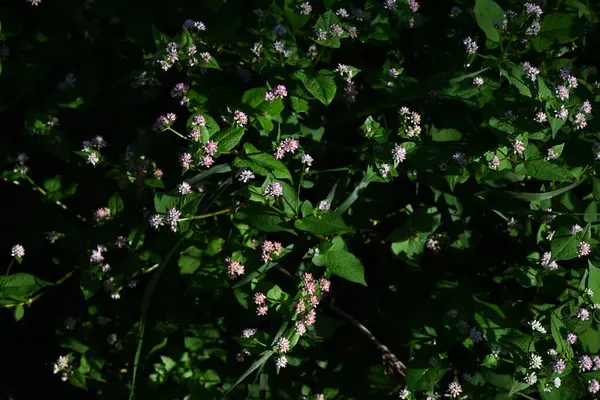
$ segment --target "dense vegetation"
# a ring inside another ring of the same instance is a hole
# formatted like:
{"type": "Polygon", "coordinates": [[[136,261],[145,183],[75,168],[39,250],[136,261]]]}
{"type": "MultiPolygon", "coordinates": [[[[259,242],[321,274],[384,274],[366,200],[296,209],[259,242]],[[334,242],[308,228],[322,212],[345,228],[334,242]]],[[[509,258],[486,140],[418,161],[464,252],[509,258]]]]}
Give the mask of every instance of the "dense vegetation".
{"type": "Polygon", "coordinates": [[[76,399],[436,399],[440,398],[576,400],[600,396],[600,253],[597,248],[600,223],[600,126],[592,116],[600,100],[598,2],[582,0],[463,0],[418,2],[414,0],[203,0],[199,1],[7,0],[0,2],[0,160],[2,164],[0,191],[5,213],[0,282],[1,334],[5,358],[2,391],[18,400],[32,398],[43,387],[48,395],[76,399]]]}

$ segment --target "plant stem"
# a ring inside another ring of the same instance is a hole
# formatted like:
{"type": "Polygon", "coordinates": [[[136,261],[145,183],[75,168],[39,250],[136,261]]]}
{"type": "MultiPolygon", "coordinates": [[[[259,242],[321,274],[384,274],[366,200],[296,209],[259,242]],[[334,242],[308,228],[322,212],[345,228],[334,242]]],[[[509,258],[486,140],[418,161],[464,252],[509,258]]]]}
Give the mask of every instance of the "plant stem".
{"type": "Polygon", "coordinates": [[[180,221],[193,220],[198,219],[202,219],[211,217],[223,214],[227,214],[232,210],[230,209],[224,209],[215,212],[201,215],[194,216],[186,218],[180,219],[180,221]]]}
{"type": "MultiPolygon", "coordinates": [[[[406,371],[406,365],[401,361],[383,344],[375,337],[371,331],[353,317],[332,305],[333,304],[326,304],[325,307],[331,311],[337,314],[347,321],[351,325],[365,335],[377,348],[381,352],[383,360],[392,371],[401,378],[405,377],[406,371]]],[[[296,279],[292,274],[281,266],[277,266],[276,268],[291,280],[295,281],[296,279]]]]}
{"type": "Polygon", "coordinates": [[[187,138],[178,132],[174,130],[170,127],[166,128],[166,130],[168,130],[174,133],[178,136],[187,141],[187,138]]]}
{"type": "Polygon", "coordinates": [[[10,263],[6,272],[5,276],[8,276],[12,267],[13,263],[14,265],[15,258],[12,258],[11,262],[10,263]]]}
{"type": "Polygon", "coordinates": [[[43,195],[46,196],[47,194],[47,192],[36,184],[28,175],[23,175],[28,182],[37,190],[43,195]]]}

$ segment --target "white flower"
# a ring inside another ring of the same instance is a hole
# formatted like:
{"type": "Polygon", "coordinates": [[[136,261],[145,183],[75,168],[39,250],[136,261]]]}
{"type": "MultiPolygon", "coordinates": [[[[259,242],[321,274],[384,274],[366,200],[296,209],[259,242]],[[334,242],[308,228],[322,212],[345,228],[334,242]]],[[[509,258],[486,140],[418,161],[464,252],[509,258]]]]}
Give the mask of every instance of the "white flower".
{"type": "Polygon", "coordinates": [[[408,399],[411,393],[406,389],[404,389],[400,391],[399,396],[400,399],[408,399]]]}
{"type": "Polygon", "coordinates": [[[283,354],[275,359],[275,363],[277,368],[285,368],[287,365],[287,359],[283,354]]]}
{"type": "Polygon", "coordinates": [[[592,296],[594,295],[594,291],[592,289],[588,288],[587,288],[584,290],[584,294],[591,297],[592,296]]]}
{"type": "Polygon", "coordinates": [[[254,179],[255,177],[251,170],[247,170],[247,169],[241,172],[238,178],[238,180],[244,183],[246,183],[250,180],[254,179]]]}
{"type": "Polygon", "coordinates": [[[536,372],[532,372],[528,375],[526,375],[524,380],[526,384],[532,385],[536,383],[537,381],[537,375],[534,373],[536,372]]]}
{"type": "Polygon", "coordinates": [[[544,334],[546,333],[546,330],[538,320],[533,320],[529,322],[529,324],[531,327],[533,331],[537,331],[544,334]]]}
{"type": "Polygon", "coordinates": [[[461,385],[457,382],[451,382],[448,387],[447,391],[447,395],[452,398],[455,398],[459,396],[462,391],[462,389],[461,385]]]}
{"type": "Polygon", "coordinates": [[[192,191],[191,186],[190,184],[186,182],[183,182],[178,185],[178,192],[182,195],[186,195],[191,193],[192,191]]]}
{"type": "Polygon", "coordinates": [[[385,178],[389,173],[391,169],[390,165],[385,163],[380,166],[379,171],[382,177],[385,178]]]}
{"type": "Polygon", "coordinates": [[[13,257],[17,257],[21,258],[24,257],[25,253],[25,250],[23,246],[19,244],[15,245],[11,248],[11,256],[13,257]]]}
{"type": "Polygon", "coordinates": [[[533,369],[540,369],[542,365],[542,357],[534,353],[530,354],[530,368],[533,369]]]}
{"type": "Polygon", "coordinates": [[[578,224],[574,224],[571,229],[571,234],[574,236],[579,233],[583,231],[583,228],[578,224]]]}
{"type": "Polygon", "coordinates": [[[473,78],[473,82],[472,80],[473,85],[478,86],[480,86],[484,84],[484,80],[483,78],[478,76],[478,77],[473,78]]]}
{"type": "Polygon", "coordinates": [[[558,388],[560,388],[561,384],[561,379],[558,377],[556,377],[553,382],[555,387],[558,388]]]}

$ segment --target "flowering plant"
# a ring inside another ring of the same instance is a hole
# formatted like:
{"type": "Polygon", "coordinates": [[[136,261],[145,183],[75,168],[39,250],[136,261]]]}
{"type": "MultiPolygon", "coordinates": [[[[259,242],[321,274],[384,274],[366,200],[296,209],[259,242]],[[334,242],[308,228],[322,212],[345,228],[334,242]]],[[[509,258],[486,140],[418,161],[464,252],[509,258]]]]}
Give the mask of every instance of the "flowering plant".
{"type": "Polygon", "coordinates": [[[74,385],[74,397],[106,398],[207,399],[267,398],[278,399],[439,399],[503,399],[515,396],[541,400],[594,398],[600,391],[600,254],[597,250],[600,142],[593,112],[600,98],[597,79],[598,3],[579,0],[480,0],[422,4],[413,0],[238,1],[230,0],[147,2],[142,6],[110,0],[26,0],[3,5],[0,29],[0,108],[7,134],[2,136],[3,200],[11,207],[4,249],[5,270],[0,279],[0,308],[13,314],[4,341],[16,343],[11,359],[24,358],[17,352],[35,342],[25,334],[34,326],[47,340],[34,346],[27,363],[43,366],[38,379],[53,376],[57,393],[74,385]]]}

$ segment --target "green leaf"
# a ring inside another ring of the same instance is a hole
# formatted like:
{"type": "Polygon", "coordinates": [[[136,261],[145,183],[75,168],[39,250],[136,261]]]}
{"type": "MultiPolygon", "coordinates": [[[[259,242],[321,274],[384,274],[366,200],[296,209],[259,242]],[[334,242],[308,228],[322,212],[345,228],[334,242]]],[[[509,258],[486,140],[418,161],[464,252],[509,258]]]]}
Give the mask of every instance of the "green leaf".
{"type": "Polygon", "coordinates": [[[295,228],[302,231],[306,231],[317,236],[328,236],[350,232],[350,230],[339,213],[337,212],[329,212],[321,217],[312,215],[295,221],[294,224],[295,228]]]}
{"type": "Polygon", "coordinates": [[[324,105],[329,105],[335,96],[337,90],[334,77],[335,75],[331,70],[320,70],[316,77],[310,77],[302,71],[297,71],[294,76],[302,82],[307,90],[324,105]]]}
{"type": "Polygon", "coordinates": [[[544,80],[541,76],[538,76],[538,97],[540,101],[548,101],[553,99],[554,95],[550,89],[549,89],[544,80]]]}
{"type": "Polygon", "coordinates": [[[576,15],[563,13],[550,13],[545,15],[541,24],[541,35],[545,36],[562,44],[570,42],[576,39],[581,27],[580,28],[575,16],[576,15]]]}
{"type": "Polygon", "coordinates": [[[253,227],[264,232],[290,232],[295,233],[291,228],[290,224],[287,222],[281,214],[267,207],[256,205],[258,206],[249,207],[244,210],[248,213],[248,223],[253,227]]]}
{"type": "Polygon", "coordinates": [[[504,20],[504,13],[502,9],[498,4],[491,0],[476,0],[475,7],[476,20],[479,26],[484,32],[489,40],[496,43],[500,41],[500,35],[499,28],[501,28],[504,20]]]}
{"type": "Polygon", "coordinates": [[[280,200],[284,207],[284,212],[289,216],[293,218],[298,210],[299,206],[298,199],[298,195],[294,187],[284,182],[280,182],[282,186],[283,190],[283,194],[280,200]]]}
{"type": "Polygon", "coordinates": [[[510,70],[508,72],[502,69],[501,68],[501,73],[506,76],[510,83],[518,89],[519,93],[527,97],[532,97],[532,93],[525,76],[525,72],[521,66],[516,64],[510,63],[509,66],[510,70]]]}
{"type": "Polygon", "coordinates": [[[578,257],[578,246],[582,239],[583,238],[589,236],[590,224],[587,224],[583,231],[576,235],[571,235],[569,232],[561,235],[555,235],[551,243],[552,260],[556,261],[573,259],[578,257]]]}
{"type": "Polygon", "coordinates": [[[565,120],[551,116],[549,116],[550,128],[551,126],[552,133],[552,137],[554,138],[559,129],[566,123],[566,120],[565,120]]]}
{"type": "Polygon", "coordinates": [[[407,389],[412,392],[433,392],[434,387],[445,374],[447,370],[446,368],[439,368],[427,367],[421,368],[409,367],[407,371],[406,382],[407,389]]]}
{"type": "Polygon", "coordinates": [[[254,362],[240,377],[229,389],[222,399],[223,400],[227,399],[228,394],[247,377],[253,372],[258,369],[263,367],[263,366],[274,353],[273,349],[263,352],[261,358],[254,362]]]}
{"type": "Polygon", "coordinates": [[[241,127],[230,127],[232,128],[225,129],[218,132],[212,139],[218,143],[218,153],[228,152],[234,148],[241,140],[245,132],[245,129],[241,127]]]}
{"type": "Polygon", "coordinates": [[[331,26],[334,24],[340,24],[339,18],[330,10],[321,15],[318,20],[314,27],[315,35],[318,30],[320,30],[327,33],[327,37],[326,40],[316,40],[317,43],[324,46],[335,48],[340,48],[340,38],[336,36],[330,35],[331,26]]]}
{"type": "Polygon", "coordinates": [[[24,309],[23,305],[19,304],[14,308],[13,312],[13,316],[16,322],[17,321],[21,321],[24,316],[24,309]]]}
{"type": "Polygon", "coordinates": [[[178,261],[178,265],[180,269],[180,273],[184,275],[187,274],[193,274],[200,265],[201,261],[201,257],[202,251],[195,246],[191,246],[186,249],[180,253],[180,256],[178,261]]]}
{"type": "Polygon", "coordinates": [[[530,384],[520,381],[515,380],[511,388],[508,396],[510,397],[511,396],[516,393],[521,391],[529,387],[531,385],[530,384]]]}
{"type": "Polygon", "coordinates": [[[453,128],[449,128],[439,129],[435,127],[431,129],[432,140],[438,142],[443,142],[456,141],[461,140],[462,136],[461,132],[453,128]]]}
{"type": "Polygon", "coordinates": [[[155,207],[157,213],[165,214],[169,208],[178,208],[179,202],[180,197],[164,193],[158,192],[160,193],[155,193],[154,197],[154,201],[155,207]]]}
{"type": "Polygon", "coordinates": [[[595,201],[600,203],[600,179],[596,178],[592,178],[593,180],[593,196],[595,201]]]}
{"type": "Polygon", "coordinates": [[[60,190],[62,185],[61,183],[62,177],[60,176],[56,176],[56,177],[52,179],[48,179],[44,181],[44,188],[49,192],[55,192],[60,190]]]}
{"type": "MultiPolygon", "coordinates": [[[[303,218],[305,218],[313,214],[313,207],[309,200],[305,200],[302,204],[300,208],[301,213],[303,218]]],[[[305,230],[307,229],[303,229],[296,227],[298,229],[305,230]]]]}
{"type": "Polygon", "coordinates": [[[364,276],[364,268],[356,256],[344,250],[334,250],[326,252],[324,260],[324,264],[331,272],[331,273],[347,280],[367,286],[364,276]]]}
{"type": "Polygon", "coordinates": [[[285,17],[288,21],[293,31],[296,31],[304,25],[310,20],[310,15],[303,15],[298,12],[297,7],[297,3],[293,0],[285,0],[284,5],[284,13],[285,17]]]}
{"type": "Polygon", "coordinates": [[[569,360],[573,357],[573,351],[570,344],[565,340],[567,334],[567,330],[565,325],[562,321],[559,316],[556,315],[556,312],[552,312],[551,319],[551,330],[552,336],[556,344],[556,350],[561,354],[565,354],[569,360]]]}
{"type": "Polygon", "coordinates": [[[72,338],[70,338],[60,344],[61,348],[72,350],[80,354],[84,354],[87,353],[90,348],[86,345],[72,338]]]}
{"type": "Polygon", "coordinates": [[[12,275],[4,276],[0,276],[0,298],[11,298],[25,300],[42,288],[48,286],[53,286],[54,284],[40,279],[33,275],[25,273],[18,273],[12,275]]]}
{"type": "Polygon", "coordinates": [[[574,177],[570,174],[569,170],[563,167],[545,160],[536,160],[526,161],[525,163],[517,165],[514,172],[520,175],[529,176],[540,180],[561,181],[565,181],[572,180],[574,177]]]}
{"type": "Polygon", "coordinates": [[[401,242],[417,236],[419,234],[432,234],[437,228],[441,221],[441,216],[436,207],[423,207],[416,210],[410,218],[400,227],[394,230],[389,236],[387,240],[391,242],[401,242]]]}
{"type": "Polygon", "coordinates": [[[266,101],[265,96],[267,92],[267,89],[263,87],[256,88],[250,89],[245,92],[242,97],[242,103],[247,104],[254,109],[258,108],[262,104],[266,101]]]}
{"type": "Polygon", "coordinates": [[[247,168],[258,174],[276,179],[286,179],[292,182],[292,178],[290,173],[286,166],[280,161],[276,159],[271,155],[257,150],[251,143],[244,143],[244,148],[245,154],[233,160],[233,166],[240,168],[247,168]]]}
{"type": "Polygon", "coordinates": [[[587,288],[592,290],[595,293],[592,297],[594,303],[600,303],[600,268],[595,267],[589,260],[588,263],[588,273],[587,288]]]}
{"type": "Polygon", "coordinates": [[[124,205],[123,201],[119,195],[115,194],[110,198],[108,202],[108,206],[111,211],[112,214],[114,215],[120,212],[124,209],[124,205]]]}
{"type": "Polygon", "coordinates": [[[372,139],[381,144],[386,143],[388,138],[388,134],[384,128],[370,116],[365,120],[363,125],[359,128],[365,133],[366,137],[372,139]]]}
{"type": "Polygon", "coordinates": [[[508,199],[515,199],[527,201],[539,201],[548,200],[559,195],[569,191],[578,186],[586,180],[582,180],[553,191],[537,193],[518,192],[504,191],[497,191],[493,190],[485,193],[486,197],[498,199],[500,201],[508,199]]]}

